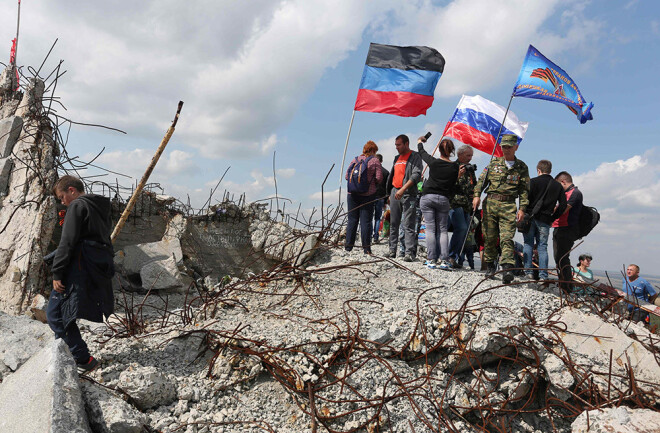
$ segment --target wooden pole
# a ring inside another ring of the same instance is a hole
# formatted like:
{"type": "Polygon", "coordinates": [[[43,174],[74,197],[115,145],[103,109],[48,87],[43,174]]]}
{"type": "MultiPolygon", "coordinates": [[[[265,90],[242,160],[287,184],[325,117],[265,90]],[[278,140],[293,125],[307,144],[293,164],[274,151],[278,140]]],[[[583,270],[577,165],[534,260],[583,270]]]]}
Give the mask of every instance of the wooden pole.
{"type": "Polygon", "coordinates": [[[159,159],[170,139],[174,131],[183,105],[183,101],[179,101],[175,117],[171,125],[167,131],[162,141],[140,181],[137,187],[133,193],[128,203],[111,235],[111,240],[113,244],[123,227],[135,204],[139,195],[146,184],[159,159]]]}

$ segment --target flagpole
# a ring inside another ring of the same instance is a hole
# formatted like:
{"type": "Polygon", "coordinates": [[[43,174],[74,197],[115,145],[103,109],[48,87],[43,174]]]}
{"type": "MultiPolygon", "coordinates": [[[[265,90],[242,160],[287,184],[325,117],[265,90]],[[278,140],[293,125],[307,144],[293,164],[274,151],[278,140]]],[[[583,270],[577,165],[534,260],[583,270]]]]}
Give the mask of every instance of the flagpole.
{"type": "MultiPolygon", "coordinates": [[[[486,166],[485,175],[483,176],[487,176],[489,168],[489,165],[493,158],[506,119],[513,99],[515,94],[512,94],[510,100],[508,104],[499,130],[496,138],[492,153],[491,154],[489,162],[486,166]]],[[[465,236],[462,245],[461,249],[459,253],[459,259],[463,253],[466,242],[469,235],[473,219],[476,212],[476,209],[473,208],[470,218],[465,236]]]]}
{"type": "Polygon", "coordinates": [[[339,174],[339,186],[338,203],[342,202],[341,201],[341,193],[342,183],[344,182],[343,173],[343,169],[345,162],[345,158],[352,128],[353,123],[355,114],[355,108],[352,113],[351,121],[350,122],[347,137],[343,154],[341,166],[339,174]]]}

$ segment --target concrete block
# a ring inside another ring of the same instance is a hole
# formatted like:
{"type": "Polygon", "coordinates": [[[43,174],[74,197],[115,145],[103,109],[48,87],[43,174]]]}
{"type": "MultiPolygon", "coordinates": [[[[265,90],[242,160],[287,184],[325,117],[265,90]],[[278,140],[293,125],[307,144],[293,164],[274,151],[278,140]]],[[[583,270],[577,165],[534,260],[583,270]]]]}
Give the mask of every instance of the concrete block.
{"type": "Polygon", "coordinates": [[[183,282],[173,256],[164,260],[154,261],[148,263],[143,266],[140,271],[140,275],[143,289],[148,290],[150,289],[155,290],[175,289],[183,287],[183,282]]]}
{"type": "Polygon", "coordinates": [[[173,257],[177,264],[182,263],[183,254],[181,248],[181,244],[178,238],[169,238],[161,241],[128,246],[124,248],[122,265],[123,269],[126,274],[139,274],[142,267],[151,262],[164,260],[173,257]]]}
{"type": "Polygon", "coordinates": [[[17,116],[13,116],[8,118],[0,120],[0,158],[5,158],[10,155],[21,133],[23,125],[23,119],[17,116]]]}
{"type": "Polygon", "coordinates": [[[47,325],[47,319],[46,312],[48,301],[44,296],[38,294],[33,299],[30,306],[30,310],[34,316],[35,319],[47,325]]]}
{"type": "Polygon", "coordinates": [[[0,379],[15,371],[37,352],[49,343],[53,341],[54,335],[48,326],[26,316],[10,316],[0,311],[0,379]]]}
{"type": "Polygon", "coordinates": [[[660,413],[649,409],[632,409],[622,406],[617,408],[608,408],[588,411],[588,417],[589,423],[587,423],[587,410],[579,415],[571,425],[572,433],[603,432],[632,433],[645,433],[660,432],[660,413]]]}
{"type": "Polygon", "coordinates": [[[63,340],[58,339],[40,350],[13,374],[0,384],[0,432],[21,433],[48,432],[53,433],[91,433],[81,394],[77,369],[73,358],[63,340]]]}

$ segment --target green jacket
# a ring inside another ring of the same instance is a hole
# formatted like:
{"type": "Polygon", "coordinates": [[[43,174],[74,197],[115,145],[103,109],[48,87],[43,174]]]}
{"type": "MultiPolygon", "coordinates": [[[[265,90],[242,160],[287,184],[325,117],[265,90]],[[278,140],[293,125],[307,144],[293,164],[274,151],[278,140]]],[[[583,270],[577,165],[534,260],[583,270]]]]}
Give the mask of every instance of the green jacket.
{"type": "Polygon", "coordinates": [[[474,189],[477,182],[474,171],[467,171],[464,175],[458,178],[457,182],[456,193],[450,201],[451,208],[453,209],[461,207],[469,214],[472,210],[472,198],[474,194],[474,189]]]}
{"type": "Polygon", "coordinates": [[[516,158],[514,164],[511,169],[507,168],[503,157],[495,157],[483,171],[479,178],[474,190],[474,197],[479,197],[484,190],[488,193],[493,193],[511,196],[519,198],[519,209],[525,211],[529,203],[528,199],[530,178],[527,164],[516,158]]]}

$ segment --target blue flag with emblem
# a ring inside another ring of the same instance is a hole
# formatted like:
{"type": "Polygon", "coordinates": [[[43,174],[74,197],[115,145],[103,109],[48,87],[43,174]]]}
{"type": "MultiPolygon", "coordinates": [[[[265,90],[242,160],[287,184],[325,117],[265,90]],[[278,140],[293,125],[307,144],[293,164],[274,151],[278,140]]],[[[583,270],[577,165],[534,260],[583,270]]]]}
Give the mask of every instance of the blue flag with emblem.
{"type": "Polygon", "coordinates": [[[530,45],[522,66],[518,79],[514,87],[513,96],[541,99],[563,103],[576,115],[581,124],[593,119],[591,111],[593,107],[593,102],[586,103],[576,84],[565,71],[544,56],[534,47],[530,45]]]}

